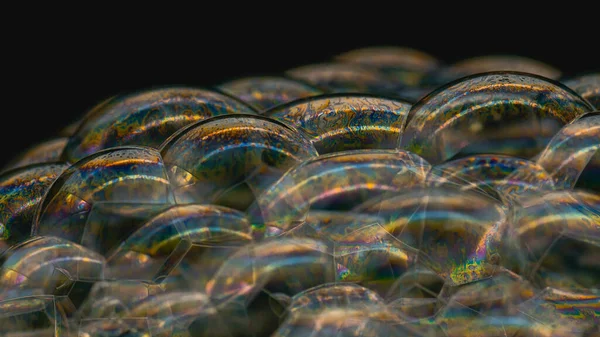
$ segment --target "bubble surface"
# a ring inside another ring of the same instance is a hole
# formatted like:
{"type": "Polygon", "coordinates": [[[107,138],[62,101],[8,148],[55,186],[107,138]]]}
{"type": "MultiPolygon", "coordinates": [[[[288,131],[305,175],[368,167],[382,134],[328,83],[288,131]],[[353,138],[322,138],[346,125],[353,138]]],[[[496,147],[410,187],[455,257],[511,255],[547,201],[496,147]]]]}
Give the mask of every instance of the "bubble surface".
{"type": "Polygon", "coordinates": [[[56,180],[45,196],[34,222],[32,233],[39,235],[52,235],[62,237],[77,243],[81,242],[87,221],[96,203],[135,203],[168,204],[173,203],[172,193],[166,170],[159,153],[154,149],[142,147],[123,147],[105,150],[85,158],[65,170],[56,180]]]}
{"type": "Polygon", "coordinates": [[[104,149],[118,146],[139,145],[158,148],[164,140],[180,128],[200,120],[219,115],[237,113],[254,113],[253,109],[235,99],[216,92],[202,89],[181,87],[156,89],[115,97],[99,104],[87,114],[75,133],[70,137],[63,154],[63,159],[73,163],[82,158],[104,149]]]}
{"type": "Polygon", "coordinates": [[[451,83],[437,90],[413,106],[409,114],[408,124],[402,138],[400,147],[422,156],[433,164],[438,164],[459,155],[479,154],[481,153],[510,155],[525,158],[530,158],[538,154],[561,127],[587,112],[592,111],[592,106],[568,88],[541,78],[521,73],[500,72],[476,75],[451,83]]]}
{"type": "Polygon", "coordinates": [[[322,94],[322,91],[307,84],[283,77],[251,77],[235,80],[222,84],[218,88],[224,92],[236,97],[254,108],[259,112],[267,110],[275,106],[303,98],[322,94]]]}
{"type": "Polygon", "coordinates": [[[64,148],[66,145],[68,138],[63,137],[49,140],[38,144],[31,147],[10,162],[5,169],[5,171],[34,164],[46,163],[59,162],[64,148]]]}
{"type": "Polygon", "coordinates": [[[326,95],[307,99],[282,106],[277,107],[266,112],[268,116],[282,120],[289,123],[299,129],[308,136],[320,155],[347,150],[370,149],[391,149],[395,148],[402,134],[411,104],[401,101],[363,95],[326,95]]]}
{"type": "Polygon", "coordinates": [[[230,115],[211,119],[194,125],[180,132],[165,143],[161,150],[174,190],[176,201],[180,203],[200,203],[217,204],[243,210],[252,202],[254,198],[292,166],[317,155],[315,148],[300,132],[282,123],[265,117],[245,115],[230,115]]]}
{"type": "Polygon", "coordinates": [[[0,177],[0,254],[11,246],[20,242],[30,237],[32,229],[32,225],[37,207],[42,201],[44,195],[51,185],[63,171],[67,169],[68,165],[60,163],[54,163],[50,164],[35,164],[3,173],[0,177]]]}
{"type": "Polygon", "coordinates": [[[563,81],[564,84],[575,91],[582,97],[592,104],[596,109],[600,109],[600,73],[595,73],[584,75],[563,81]]]}

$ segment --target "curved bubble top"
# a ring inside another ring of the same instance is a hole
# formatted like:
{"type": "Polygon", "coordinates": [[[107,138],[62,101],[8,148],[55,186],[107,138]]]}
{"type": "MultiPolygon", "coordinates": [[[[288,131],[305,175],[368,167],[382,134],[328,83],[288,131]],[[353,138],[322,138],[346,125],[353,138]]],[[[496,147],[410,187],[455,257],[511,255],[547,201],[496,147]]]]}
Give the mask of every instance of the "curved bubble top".
{"type": "Polygon", "coordinates": [[[34,164],[55,162],[59,161],[64,148],[69,138],[62,137],[46,141],[36,145],[30,148],[9,163],[6,169],[13,169],[34,164]]]}
{"type": "Polygon", "coordinates": [[[322,94],[322,91],[307,84],[294,80],[282,77],[249,77],[228,82],[220,85],[218,88],[227,93],[240,99],[251,106],[255,107],[259,111],[264,111],[275,106],[306,97],[322,94]]]}
{"type": "Polygon", "coordinates": [[[317,155],[315,148],[302,134],[282,123],[265,117],[248,115],[231,115],[217,117],[198,123],[179,132],[164,144],[161,151],[175,191],[175,196],[178,203],[189,202],[218,204],[239,209],[245,209],[261,191],[275,181],[290,167],[302,161],[317,155]]]}
{"type": "Polygon", "coordinates": [[[356,150],[321,156],[317,158],[308,160],[290,170],[277,182],[270,187],[257,201],[264,220],[276,234],[288,230],[291,222],[304,219],[308,211],[312,209],[331,210],[347,210],[359,204],[384,193],[396,191],[423,183],[426,174],[430,167],[423,159],[409,152],[393,150],[356,150]]]}
{"type": "Polygon", "coordinates": [[[64,151],[63,158],[70,162],[74,162],[84,157],[103,149],[119,146],[130,145],[142,145],[156,148],[167,138],[181,127],[212,116],[235,113],[254,113],[254,110],[238,100],[217,92],[197,88],[176,87],[170,88],[156,89],[115,97],[105,102],[88,114],[73,136],[69,140],[64,151]]]}
{"type": "Polygon", "coordinates": [[[154,149],[142,147],[121,147],[101,151],[76,163],[63,172],[55,182],[47,193],[35,219],[33,233],[43,235],[53,235],[66,238],[75,242],[80,242],[88,216],[96,203],[132,203],[165,204],[173,203],[172,194],[166,171],[159,153],[154,149]]]}
{"type": "Polygon", "coordinates": [[[292,78],[304,81],[327,92],[340,93],[366,93],[377,94],[394,93],[398,85],[391,82],[375,69],[355,64],[343,63],[323,63],[304,66],[286,71],[286,75],[292,78]]]}
{"type": "Polygon", "coordinates": [[[489,55],[470,58],[456,63],[451,66],[451,70],[457,73],[468,75],[487,72],[498,71],[510,71],[528,73],[551,79],[556,80],[561,76],[561,72],[557,69],[547,64],[530,58],[513,55],[489,55]]]}
{"type": "Polygon", "coordinates": [[[564,125],[593,109],[588,103],[570,89],[537,76],[521,73],[501,72],[475,75],[449,84],[435,91],[413,106],[409,114],[409,120],[401,142],[401,147],[420,155],[434,164],[440,163],[460,154],[475,154],[484,153],[503,154],[526,158],[531,158],[542,150],[554,134],[564,125]]]}
{"type": "Polygon", "coordinates": [[[572,89],[593,105],[596,109],[600,109],[600,73],[596,73],[592,74],[589,74],[563,81],[565,85],[572,89]]]}
{"type": "MultiPolygon", "coordinates": [[[[552,139],[546,148],[540,155],[537,161],[538,164],[546,169],[554,180],[557,187],[564,189],[573,189],[582,173],[587,169],[591,170],[595,169],[597,174],[600,168],[600,164],[596,159],[600,150],[600,115],[585,115],[582,117],[572,122],[561,129],[552,139]]],[[[586,188],[600,190],[600,177],[596,176],[585,183],[586,188]]]]}
{"type": "Polygon", "coordinates": [[[44,195],[51,185],[63,171],[67,169],[68,165],[60,163],[53,163],[49,164],[36,164],[20,168],[6,172],[0,176],[0,254],[12,245],[20,242],[26,239],[30,236],[35,212],[41,202],[44,195]]]}
{"type": "Polygon", "coordinates": [[[350,95],[339,94],[315,97],[295,102],[269,110],[265,113],[271,117],[281,119],[294,125],[310,137],[320,155],[347,150],[368,149],[391,149],[396,147],[403,130],[411,104],[401,101],[365,95],[350,95]]]}

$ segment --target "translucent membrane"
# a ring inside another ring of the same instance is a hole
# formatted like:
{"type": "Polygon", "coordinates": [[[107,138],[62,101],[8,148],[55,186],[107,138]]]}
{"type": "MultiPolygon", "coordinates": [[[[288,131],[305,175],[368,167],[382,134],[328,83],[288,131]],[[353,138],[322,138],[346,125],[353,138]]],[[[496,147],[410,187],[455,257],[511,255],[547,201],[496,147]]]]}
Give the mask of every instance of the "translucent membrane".
{"type": "Polygon", "coordinates": [[[557,133],[538,157],[537,164],[546,169],[554,181],[557,188],[564,189],[573,189],[576,185],[583,175],[583,180],[579,183],[587,189],[600,192],[600,153],[600,114],[587,114],[568,124],[557,133]]]}
{"type": "Polygon", "coordinates": [[[259,116],[239,115],[233,115],[214,118],[204,121],[182,130],[164,144],[161,151],[174,189],[176,201],[180,203],[212,203],[243,210],[266,188],[292,166],[317,155],[315,148],[300,132],[280,122],[259,116]]]}
{"type": "Polygon", "coordinates": [[[571,90],[561,85],[536,76],[522,73],[499,72],[475,75],[450,83],[430,94],[412,107],[408,119],[408,123],[401,140],[400,147],[422,156],[433,164],[438,164],[458,156],[465,156],[471,154],[503,154],[526,158],[530,158],[538,154],[561,127],[593,109],[588,103],[571,90]]]}
{"type": "Polygon", "coordinates": [[[519,244],[517,251],[522,253],[520,273],[540,287],[549,286],[561,289],[579,291],[600,289],[600,262],[592,257],[600,255],[600,196],[582,191],[563,191],[551,193],[524,201],[520,207],[514,210],[514,227],[509,234],[519,244]]]}
{"type": "Polygon", "coordinates": [[[132,145],[142,145],[156,148],[167,138],[181,127],[212,116],[235,113],[254,113],[253,109],[235,99],[216,92],[202,89],[185,87],[155,89],[116,97],[101,103],[87,114],[75,133],[70,138],[64,150],[63,158],[71,163],[101,150],[117,146],[132,145]]]}
{"type": "Polygon", "coordinates": [[[274,108],[266,112],[268,116],[285,121],[296,127],[308,136],[320,155],[347,150],[368,149],[391,149],[395,148],[402,134],[411,105],[402,101],[365,95],[358,95],[339,94],[314,97],[274,108]]]}
{"type": "Polygon", "coordinates": [[[372,47],[353,50],[339,55],[335,57],[336,61],[347,63],[358,64],[375,68],[391,80],[396,81],[409,86],[417,86],[425,74],[435,69],[439,66],[439,61],[431,55],[421,51],[404,47],[399,47],[385,46],[383,47],[372,47]]]}
{"type": "Polygon", "coordinates": [[[595,73],[593,74],[589,74],[573,78],[563,81],[564,84],[575,91],[582,97],[592,104],[596,109],[600,109],[600,73],[595,73]]]}
{"type": "Polygon", "coordinates": [[[369,67],[356,64],[344,63],[323,63],[303,66],[289,70],[285,74],[290,77],[296,79],[301,80],[323,90],[323,91],[333,93],[358,93],[381,94],[394,94],[398,92],[402,86],[389,80],[377,70],[369,67]]]}
{"type": "Polygon", "coordinates": [[[66,145],[68,138],[62,137],[49,140],[38,144],[26,150],[21,154],[15,158],[6,166],[5,170],[8,170],[31,165],[33,164],[50,163],[59,161],[64,148],[66,145]]]}
{"type": "Polygon", "coordinates": [[[278,105],[286,103],[303,98],[322,94],[322,91],[305,83],[283,77],[250,77],[235,80],[222,84],[218,88],[224,92],[236,97],[253,107],[260,112],[264,111],[278,105]]]}
{"type": "Polygon", "coordinates": [[[489,276],[501,261],[502,240],[507,229],[507,221],[506,208],[498,201],[484,194],[466,191],[456,188],[441,187],[428,189],[415,189],[400,193],[396,193],[364,208],[364,212],[372,212],[387,220],[383,227],[403,244],[418,250],[417,262],[434,271],[449,284],[458,285],[476,281],[489,276]]]}
{"type": "Polygon", "coordinates": [[[316,240],[304,238],[287,238],[276,240],[269,240],[243,247],[228,259],[223,264],[209,283],[206,289],[213,302],[219,306],[227,304],[232,301],[248,304],[263,288],[270,293],[280,293],[291,296],[317,285],[334,281],[334,262],[331,246],[316,240]]]}
{"type": "MultiPolygon", "coordinates": [[[[94,218],[94,208],[97,203],[129,203],[168,204],[173,202],[172,194],[165,167],[158,151],[150,148],[140,147],[122,147],[102,151],[86,158],[76,163],[64,171],[56,180],[49,190],[40,206],[39,211],[34,221],[33,233],[40,235],[52,235],[62,237],[77,243],[81,242],[88,218],[94,218]]],[[[126,235],[132,231],[123,229],[119,232],[113,232],[113,235],[126,235]]],[[[126,226],[131,224],[126,222],[122,223],[126,226]]]]}
{"type": "Polygon", "coordinates": [[[11,246],[30,238],[35,211],[41,202],[44,195],[54,181],[69,165],[58,163],[52,163],[50,164],[36,164],[20,168],[3,173],[0,177],[0,254],[11,246]]]}
{"type": "Polygon", "coordinates": [[[174,273],[182,276],[190,287],[197,289],[204,289],[206,284],[218,269],[237,248],[252,241],[250,224],[243,213],[225,207],[210,205],[195,205],[191,204],[172,207],[152,218],[131,235],[112,252],[108,256],[109,278],[149,280],[159,282],[174,273]],[[137,267],[132,270],[132,265],[137,267]]]}
{"type": "Polygon", "coordinates": [[[363,305],[367,307],[384,304],[383,299],[375,292],[371,290],[352,283],[328,283],[311,288],[293,296],[287,309],[289,315],[294,315],[300,312],[314,313],[328,309],[334,308],[355,307],[363,305]]]}
{"type": "Polygon", "coordinates": [[[480,191],[500,200],[513,200],[526,197],[534,193],[540,193],[555,190],[554,181],[544,168],[535,162],[515,157],[503,155],[490,155],[482,154],[454,160],[433,167],[427,181],[432,186],[453,185],[463,190],[469,190],[480,191]]]}
{"type": "Polygon", "coordinates": [[[513,71],[533,74],[551,79],[556,80],[561,76],[561,72],[552,66],[530,58],[513,55],[490,55],[486,56],[474,57],[456,63],[451,66],[451,70],[458,74],[470,75],[480,73],[496,71],[513,71]]]}
{"type": "Polygon", "coordinates": [[[129,317],[133,308],[146,299],[160,294],[164,291],[159,285],[149,282],[145,282],[133,280],[118,280],[110,281],[107,280],[94,283],[86,299],[77,312],[78,319],[96,319],[116,317],[129,317]]]}
{"type": "Polygon", "coordinates": [[[64,337],[69,336],[69,332],[66,318],[58,306],[53,296],[28,296],[4,301],[0,301],[0,335],[9,337],[15,336],[49,336],[64,337]]]}
{"type": "Polygon", "coordinates": [[[309,210],[348,210],[357,205],[380,195],[423,183],[429,165],[421,158],[409,152],[393,150],[356,150],[321,156],[307,160],[290,170],[267,190],[257,201],[259,212],[267,226],[267,235],[275,235],[288,230],[298,221],[304,219],[309,210]]]}
{"type": "Polygon", "coordinates": [[[104,275],[105,261],[104,257],[81,246],[60,238],[52,237],[36,237],[12,247],[0,256],[0,289],[4,292],[14,289],[40,289],[45,294],[68,295],[77,281],[92,281],[101,280],[104,275]]]}

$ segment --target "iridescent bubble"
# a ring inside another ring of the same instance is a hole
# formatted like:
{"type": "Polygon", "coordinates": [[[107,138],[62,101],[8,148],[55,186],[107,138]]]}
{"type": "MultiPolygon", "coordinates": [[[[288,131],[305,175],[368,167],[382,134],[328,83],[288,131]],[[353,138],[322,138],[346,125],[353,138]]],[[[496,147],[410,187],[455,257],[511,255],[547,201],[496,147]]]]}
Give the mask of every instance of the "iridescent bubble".
{"type": "Polygon", "coordinates": [[[132,337],[155,337],[150,333],[150,329],[148,319],[144,318],[107,318],[105,319],[84,319],[79,322],[79,328],[78,337],[119,337],[123,336],[132,337]]]}
{"type": "Polygon", "coordinates": [[[520,311],[551,329],[558,331],[571,332],[563,336],[596,336],[600,325],[600,295],[596,294],[589,294],[566,291],[550,288],[546,288],[536,297],[522,304],[519,308],[520,311]]]}
{"type": "Polygon", "coordinates": [[[36,209],[41,202],[44,195],[54,181],[69,165],[58,163],[53,163],[51,164],[36,164],[3,173],[0,177],[0,254],[11,246],[20,242],[30,237],[32,229],[32,223],[36,209]]]}
{"type": "Polygon", "coordinates": [[[240,247],[252,241],[251,233],[252,229],[244,213],[221,206],[192,204],[174,206],[152,218],[132,234],[107,257],[109,270],[107,271],[108,277],[160,281],[175,271],[179,273],[193,289],[204,289],[207,283],[222,264],[240,247]],[[131,269],[132,264],[136,269],[131,269]]]}
{"type": "Polygon", "coordinates": [[[365,286],[382,294],[386,294],[394,282],[413,265],[418,252],[404,244],[392,235],[379,224],[374,224],[354,231],[337,240],[334,244],[334,259],[336,271],[336,282],[354,282],[365,286]]]}
{"type": "Polygon", "coordinates": [[[194,88],[177,87],[173,88],[154,89],[113,98],[102,103],[87,114],[81,125],[69,140],[63,154],[63,158],[71,163],[101,150],[117,146],[136,145],[158,148],[164,140],[180,128],[206,118],[219,115],[237,113],[254,113],[253,109],[235,99],[216,92],[194,88]]]}
{"type": "Polygon", "coordinates": [[[596,109],[600,109],[600,73],[596,73],[594,74],[589,74],[570,79],[563,81],[564,84],[575,91],[582,97],[592,104],[596,109]]]}
{"type": "Polygon", "coordinates": [[[185,336],[190,333],[194,336],[230,336],[228,330],[227,317],[219,317],[218,313],[215,307],[211,304],[210,300],[206,294],[197,292],[171,292],[149,297],[132,309],[130,316],[133,317],[148,318],[149,330],[153,337],[185,336]]]}
{"type": "Polygon", "coordinates": [[[411,107],[409,103],[397,100],[383,98],[361,94],[350,95],[346,94],[338,94],[314,97],[277,107],[266,112],[268,116],[288,122],[302,131],[308,136],[319,153],[323,154],[347,150],[368,149],[392,149],[397,147],[399,139],[402,135],[408,113],[411,107]]]}
{"type": "Polygon", "coordinates": [[[423,183],[429,165],[421,158],[409,152],[393,150],[355,150],[326,155],[307,160],[290,170],[278,181],[274,184],[257,200],[258,214],[252,214],[268,224],[266,230],[268,235],[277,235],[290,229],[295,222],[303,220],[310,209],[337,211],[347,210],[370,199],[383,194],[423,183]]]}
{"type": "Polygon", "coordinates": [[[375,68],[392,80],[396,81],[409,86],[417,86],[420,82],[424,74],[435,69],[439,66],[439,61],[431,55],[421,51],[404,47],[382,46],[384,47],[371,47],[353,50],[339,55],[334,59],[337,61],[368,66],[375,68]]]}
{"type": "Polygon", "coordinates": [[[248,207],[254,198],[292,166],[317,155],[315,148],[305,137],[296,130],[282,123],[265,117],[246,115],[233,115],[212,118],[193,125],[177,133],[164,144],[161,151],[173,186],[177,203],[196,203],[217,204],[243,210],[248,207]]]}
{"type": "Polygon", "coordinates": [[[363,307],[329,308],[316,313],[308,312],[300,312],[287,318],[272,336],[275,337],[327,337],[331,336],[342,337],[349,337],[354,336],[358,337],[377,336],[420,336],[402,325],[403,321],[395,314],[390,311],[384,306],[374,305],[370,307],[363,307]]]}
{"type": "Polygon", "coordinates": [[[561,76],[561,72],[554,67],[540,61],[525,57],[513,55],[489,55],[470,58],[456,63],[451,66],[451,71],[465,76],[480,73],[498,71],[510,71],[527,73],[537,75],[551,79],[556,80],[561,76]]]}
{"type": "Polygon", "coordinates": [[[308,212],[304,221],[289,232],[289,233],[302,231],[305,234],[312,233],[308,237],[328,239],[333,242],[340,240],[347,235],[357,230],[371,225],[384,223],[384,219],[380,217],[367,214],[362,214],[353,212],[331,211],[325,211],[313,210],[308,212]],[[307,227],[313,230],[303,231],[301,227],[307,227]],[[315,236],[310,236],[313,232],[315,236]]]}
{"type": "Polygon", "coordinates": [[[72,242],[56,237],[34,237],[20,244],[13,246],[0,256],[0,290],[7,291],[11,289],[42,289],[45,294],[68,295],[73,289],[75,282],[88,280],[92,281],[102,279],[104,275],[105,259],[100,255],[72,242]]]}
{"type": "Polygon", "coordinates": [[[6,167],[5,170],[9,170],[34,164],[58,162],[69,138],[57,138],[46,141],[33,146],[26,150],[20,155],[12,160],[6,167]]]}
{"type": "MultiPolygon", "coordinates": [[[[96,203],[125,203],[168,204],[173,203],[172,193],[165,168],[159,153],[154,149],[142,147],[122,147],[102,151],[85,158],[71,166],[60,175],[49,190],[39,208],[35,219],[32,233],[42,235],[52,235],[62,237],[75,242],[81,242],[87,220],[93,212],[93,208],[96,203]]],[[[120,232],[130,234],[125,229],[120,232]]]]}
{"type": "Polygon", "coordinates": [[[235,80],[222,84],[218,88],[224,92],[238,98],[254,108],[258,111],[264,111],[278,105],[286,103],[303,98],[318,95],[324,92],[305,83],[283,77],[250,77],[235,80]]]}
{"type": "Polygon", "coordinates": [[[500,202],[484,194],[447,187],[426,189],[416,189],[394,194],[367,207],[390,221],[382,226],[401,242],[419,251],[417,261],[424,266],[436,272],[449,284],[458,285],[476,281],[489,276],[500,262],[500,255],[502,239],[506,230],[507,222],[506,209],[500,202]]]}
{"type": "Polygon", "coordinates": [[[501,72],[475,75],[449,84],[435,91],[412,107],[408,119],[408,123],[399,146],[422,156],[433,164],[438,164],[457,156],[465,156],[471,154],[502,154],[525,158],[530,158],[539,153],[561,127],[593,109],[588,103],[568,88],[540,77],[522,73],[501,72]]]}
{"type": "Polygon", "coordinates": [[[282,238],[277,240],[268,240],[241,248],[228,259],[224,263],[207,286],[207,291],[213,302],[219,306],[234,301],[248,304],[263,288],[271,294],[280,293],[290,296],[296,295],[302,291],[321,284],[334,281],[334,266],[332,250],[331,246],[313,239],[282,238]]]}
{"type": "Polygon", "coordinates": [[[69,336],[69,332],[66,318],[57,305],[53,296],[27,296],[20,298],[16,298],[4,301],[0,301],[0,334],[3,336],[49,336],[62,337],[69,336]]]}
{"type": "Polygon", "coordinates": [[[572,189],[578,184],[584,188],[600,192],[600,114],[587,114],[563,127],[552,139],[546,148],[540,155],[537,160],[537,164],[546,169],[554,181],[557,188],[564,189],[572,189]],[[583,175],[584,179],[580,179],[583,175]]]}
{"type": "Polygon", "coordinates": [[[287,311],[289,315],[294,315],[300,312],[314,313],[323,310],[335,308],[354,307],[363,306],[368,307],[376,305],[383,305],[385,302],[377,293],[367,288],[351,283],[329,283],[320,285],[316,287],[308,289],[292,297],[289,305],[287,311]]]}
{"type": "Polygon", "coordinates": [[[499,200],[506,198],[513,199],[527,196],[533,193],[554,190],[554,183],[550,175],[539,165],[529,160],[503,155],[490,155],[482,154],[454,160],[436,166],[432,168],[429,180],[433,186],[440,186],[446,184],[452,184],[463,190],[479,190],[499,200]],[[515,174],[516,171],[522,171],[527,174],[515,174]]]}
{"type": "Polygon", "coordinates": [[[519,271],[522,275],[541,287],[549,286],[561,289],[581,291],[591,289],[600,289],[600,263],[595,257],[600,255],[600,196],[582,191],[563,191],[550,193],[523,201],[520,208],[514,211],[514,227],[509,235],[514,238],[523,255],[519,271]]]}
{"type": "Polygon", "coordinates": [[[285,74],[291,78],[303,81],[312,85],[326,92],[335,93],[358,93],[381,94],[393,94],[399,91],[401,86],[387,79],[385,76],[375,69],[357,64],[345,63],[323,63],[303,66],[289,70],[285,74]]]}

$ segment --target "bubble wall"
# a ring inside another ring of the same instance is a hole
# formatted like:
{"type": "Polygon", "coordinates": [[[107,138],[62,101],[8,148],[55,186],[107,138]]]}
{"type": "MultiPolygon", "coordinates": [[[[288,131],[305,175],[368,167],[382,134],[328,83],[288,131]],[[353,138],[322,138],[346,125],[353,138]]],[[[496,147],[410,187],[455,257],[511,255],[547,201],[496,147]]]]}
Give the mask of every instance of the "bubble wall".
{"type": "Polygon", "coordinates": [[[108,97],[71,124],[67,120],[54,137],[19,153],[0,172],[0,336],[113,337],[404,337],[501,337],[600,337],[600,73],[565,78],[561,70],[537,60],[516,56],[487,55],[447,64],[424,52],[402,47],[374,47],[350,51],[315,64],[299,65],[280,74],[240,78],[206,87],[157,87],[108,97]]]}

